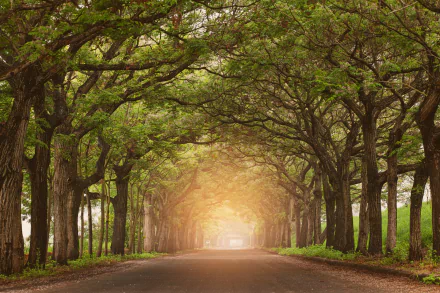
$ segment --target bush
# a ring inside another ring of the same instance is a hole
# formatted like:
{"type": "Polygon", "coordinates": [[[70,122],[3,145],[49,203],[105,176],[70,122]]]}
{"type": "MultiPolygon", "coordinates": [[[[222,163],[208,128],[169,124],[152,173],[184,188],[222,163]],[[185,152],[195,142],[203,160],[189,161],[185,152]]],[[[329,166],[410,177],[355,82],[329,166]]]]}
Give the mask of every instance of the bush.
{"type": "Polygon", "coordinates": [[[320,257],[328,259],[345,260],[354,260],[361,255],[358,253],[342,253],[341,251],[335,250],[332,248],[326,248],[326,246],[321,244],[322,245],[315,245],[307,247],[301,248],[277,248],[271,249],[281,255],[301,255],[311,257],[320,257]]]}

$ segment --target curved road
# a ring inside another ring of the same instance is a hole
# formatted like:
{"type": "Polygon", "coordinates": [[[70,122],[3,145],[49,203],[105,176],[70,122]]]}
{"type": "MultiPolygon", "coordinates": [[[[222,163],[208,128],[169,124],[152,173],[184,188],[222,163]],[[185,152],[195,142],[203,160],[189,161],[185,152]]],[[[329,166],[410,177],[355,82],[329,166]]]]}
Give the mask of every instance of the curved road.
{"type": "Polygon", "coordinates": [[[57,284],[50,288],[38,292],[56,292],[71,293],[88,292],[123,293],[139,292],[176,293],[182,292],[201,293],[229,293],[314,292],[339,293],[346,292],[365,293],[396,292],[438,292],[438,287],[426,286],[406,279],[354,271],[350,269],[335,268],[324,264],[318,264],[290,257],[285,257],[257,250],[205,250],[194,253],[151,260],[129,269],[95,276],[86,280],[65,282],[57,284]]]}

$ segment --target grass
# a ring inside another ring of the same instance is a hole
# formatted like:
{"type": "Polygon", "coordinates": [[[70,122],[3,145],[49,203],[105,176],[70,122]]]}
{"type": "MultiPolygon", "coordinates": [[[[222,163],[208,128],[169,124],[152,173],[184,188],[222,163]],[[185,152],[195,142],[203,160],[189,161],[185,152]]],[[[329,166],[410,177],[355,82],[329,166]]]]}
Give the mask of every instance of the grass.
{"type": "MultiPolygon", "coordinates": [[[[422,246],[427,247],[432,246],[432,208],[429,202],[424,202],[422,206],[421,217],[422,246]]],[[[409,243],[410,212],[410,205],[398,208],[397,213],[397,241],[401,243],[409,243]]],[[[387,235],[388,213],[387,211],[382,212],[383,240],[385,244],[387,235]]],[[[357,245],[358,234],[359,230],[359,217],[353,217],[355,241],[357,245]]]]}
{"type": "Polygon", "coordinates": [[[329,259],[342,260],[355,260],[361,254],[357,253],[347,253],[345,254],[337,250],[332,249],[328,249],[323,245],[314,245],[309,247],[301,248],[272,248],[271,250],[281,255],[300,255],[312,257],[320,257],[329,259]]]}
{"type": "Polygon", "coordinates": [[[14,281],[31,279],[61,274],[66,272],[70,272],[81,269],[102,266],[110,265],[115,263],[122,262],[130,260],[143,259],[150,259],[165,255],[161,253],[151,252],[152,253],[133,254],[121,256],[122,255],[113,255],[103,256],[99,257],[86,255],[82,258],[76,260],[70,261],[68,266],[57,266],[55,261],[51,261],[46,264],[46,269],[40,268],[26,268],[21,274],[8,276],[0,275],[0,283],[8,283],[14,281]]]}

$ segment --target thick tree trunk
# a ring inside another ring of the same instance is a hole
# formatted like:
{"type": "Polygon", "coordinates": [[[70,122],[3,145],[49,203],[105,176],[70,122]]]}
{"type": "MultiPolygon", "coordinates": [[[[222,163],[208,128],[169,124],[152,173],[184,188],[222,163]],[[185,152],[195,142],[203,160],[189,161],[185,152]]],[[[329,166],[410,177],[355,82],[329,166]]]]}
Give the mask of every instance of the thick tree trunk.
{"type": "Polygon", "coordinates": [[[154,250],[154,228],[153,224],[154,220],[154,213],[152,205],[152,195],[148,193],[144,195],[144,219],[143,228],[144,240],[143,245],[145,253],[146,252],[150,252],[154,250]]]}
{"type": "Polygon", "coordinates": [[[316,172],[315,177],[315,187],[313,192],[314,196],[314,225],[313,223],[314,229],[314,244],[321,244],[320,240],[321,232],[321,215],[322,193],[322,176],[321,171],[318,167],[315,171],[316,172]]]}
{"type": "Polygon", "coordinates": [[[311,207],[309,208],[307,222],[308,226],[307,231],[306,246],[309,246],[313,244],[314,237],[313,232],[314,234],[315,212],[315,206],[312,200],[312,203],[308,205],[311,207]]]}
{"type": "Polygon", "coordinates": [[[378,173],[377,160],[376,147],[377,129],[375,117],[374,117],[371,103],[366,103],[366,114],[363,120],[362,128],[363,132],[364,147],[367,170],[367,179],[368,177],[367,191],[369,219],[370,231],[368,252],[373,255],[382,254],[382,226],[381,203],[381,193],[378,187],[378,173]]]}
{"type": "MultiPolygon", "coordinates": [[[[440,253],[440,147],[436,152],[430,153],[425,151],[429,174],[430,178],[429,183],[431,194],[432,213],[433,245],[433,250],[437,257],[440,253]]],[[[440,144],[440,138],[437,143],[440,144]]]]}
{"type": "Polygon", "coordinates": [[[309,208],[307,203],[304,203],[303,205],[303,209],[301,227],[301,231],[300,235],[299,246],[300,248],[308,246],[307,245],[307,240],[309,225],[308,221],[309,219],[309,208]]]}
{"type": "Polygon", "coordinates": [[[327,174],[323,172],[323,184],[324,196],[326,207],[326,222],[327,220],[326,227],[326,247],[330,248],[334,246],[335,240],[336,217],[335,209],[336,205],[335,197],[331,189],[328,179],[327,174]]]}
{"type": "Polygon", "coordinates": [[[36,68],[32,65],[27,71],[18,74],[13,78],[9,82],[13,91],[13,104],[7,120],[3,125],[0,125],[0,224],[1,228],[0,233],[0,274],[9,274],[21,272],[23,268],[24,250],[24,242],[22,234],[21,219],[21,202],[22,182],[23,176],[22,171],[24,152],[24,142],[30,116],[30,110],[35,100],[36,96],[41,94],[45,89],[37,84],[36,68]]]}
{"type": "Polygon", "coordinates": [[[30,267],[34,267],[38,264],[40,267],[44,267],[46,262],[47,234],[48,232],[47,219],[48,209],[47,205],[48,197],[48,169],[50,162],[50,146],[53,130],[51,129],[45,129],[37,138],[48,147],[45,147],[39,144],[35,149],[35,153],[33,159],[27,164],[31,185],[31,226],[30,247],[27,265],[30,267]]]}
{"type": "Polygon", "coordinates": [[[423,256],[422,251],[421,226],[421,212],[423,201],[424,192],[428,177],[428,173],[426,167],[423,162],[416,170],[414,175],[414,179],[413,186],[411,192],[410,220],[410,236],[409,259],[411,261],[415,261],[422,260],[423,256]]]}
{"type": "Polygon", "coordinates": [[[135,245],[136,227],[136,223],[135,214],[136,214],[134,201],[134,197],[133,184],[131,184],[130,187],[130,197],[129,195],[130,203],[130,223],[129,227],[130,231],[129,238],[129,243],[128,247],[130,253],[134,253],[135,249],[135,245]]]}
{"type": "MultiPolygon", "coordinates": [[[[77,146],[73,142],[69,141],[65,138],[57,138],[54,145],[55,150],[54,161],[54,216],[54,252],[53,256],[55,261],[59,264],[66,265],[68,258],[68,226],[73,225],[71,215],[71,207],[74,190],[74,183],[72,178],[76,178],[77,174],[76,163],[76,156],[73,150],[77,146]],[[72,147],[73,143],[75,147],[72,147]],[[74,156],[71,155],[73,152],[74,156]]],[[[70,132],[65,131],[64,127],[61,127],[59,134],[70,133],[70,132]]],[[[77,237],[78,235],[78,231],[76,231],[77,237]]]]}
{"type": "Polygon", "coordinates": [[[357,250],[363,254],[367,254],[367,248],[369,229],[368,205],[367,190],[367,183],[368,181],[366,169],[366,160],[364,155],[362,161],[362,165],[361,176],[362,182],[361,199],[360,203],[359,222],[359,226],[358,243],[357,250]]]}
{"type": "Polygon", "coordinates": [[[167,248],[168,228],[168,217],[165,215],[164,214],[161,218],[158,231],[158,246],[157,251],[160,252],[167,252],[167,248]]]}
{"type": "Polygon", "coordinates": [[[117,172],[115,169],[117,177],[116,180],[117,196],[112,199],[112,203],[114,208],[114,213],[113,232],[111,250],[113,254],[125,255],[125,241],[127,209],[129,176],[128,178],[129,172],[122,172],[126,170],[119,170],[119,168],[117,172]]]}
{"type": "Polygon", "coordinates": [[[335,227],[335,231],[334,248],[337,250],[343,251],[346,245],[346,222],[344,201],[343,196],[341,190],[341,186],[337,186],[338,189],[334,188],[335,201],[336,205],[335,216],[336,220],[335,227]]]}

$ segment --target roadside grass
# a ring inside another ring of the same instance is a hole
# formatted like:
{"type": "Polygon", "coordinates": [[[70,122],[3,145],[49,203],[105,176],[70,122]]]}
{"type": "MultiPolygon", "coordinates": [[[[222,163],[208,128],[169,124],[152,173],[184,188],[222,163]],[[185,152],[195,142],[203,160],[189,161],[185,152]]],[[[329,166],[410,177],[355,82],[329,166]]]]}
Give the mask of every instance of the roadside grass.
{"type": "MultiPolygon", "coordinates": [[[[379,257],[369,257],[356,252],[345,253],[332,249],[325,248],[325,243],[320,245],[315,245],[304,248],[273,248],[270,250],[282,255],[299,255],[311,257],[317,257],[336,260],[348,261],[376,266],[383,266],[401,270],[411,271],[416,274],[429,274],[422,282],[436,284],[440,283],[439,274],[440,276],[440,256],[433,256],[431,247],[432,245],[432,207],[430,202],[424,202],[422,206],[421,217],[421,236],[424,255],[424,260],[419,262],[412,262],[408,261],[409,245],[410,209],[410,205],[400,207],[397,212],[397,244],[392,254],[379,257]]],[[[387,234],[388,213],[385,210],[382,215],[383,238],[384,252],[387,234]]],[[[358,235],[359,231],[359,217],[353,217],[355,245],[357,246],[358,235]]],[[[293,235],[292,243],[294,246],[295,240],[293,235]]],[[[324,222],[321,229],[326,227],[324,222]]]]}
{"type": "Polygon", "coordinates": [[[103,266],[107,266],[116,263],[132,260],[149,259],[166,255],[163,253],[150,252],[152,253],[132,254],[122,256],[120,255],[112,255],[97,257],[94,255],[85,255],[81,258],[76,260],[70,261],[67,266],[57,266],[55,261],[50,261],[47,263],[45,268],[27,268],[20,274],[7,276],[3,275],[0,275],[0,285],[3,283],[9,283],[13,281],[33,279],[37,278],[57,275],[82,269],[103,266]]]}
{"type": "Polygon", "coordinates": [[[326,248],[325,245],[314,245],[309,247],[299,248],[273,248],[270,250],[282,255],[288,255],[286,256],[295,255],[301,255],[311,257],[319,257],[328,259],[343,260],[354,260],[362,255],[356,252],[350,253],[343,253],[340,251],[326,248]]]}

